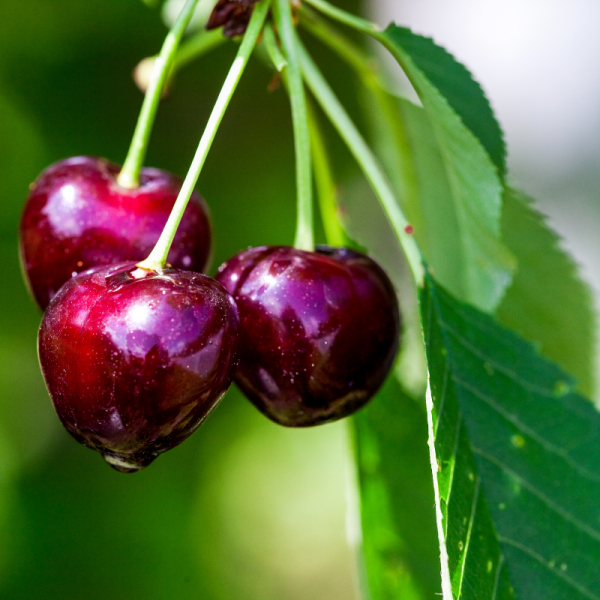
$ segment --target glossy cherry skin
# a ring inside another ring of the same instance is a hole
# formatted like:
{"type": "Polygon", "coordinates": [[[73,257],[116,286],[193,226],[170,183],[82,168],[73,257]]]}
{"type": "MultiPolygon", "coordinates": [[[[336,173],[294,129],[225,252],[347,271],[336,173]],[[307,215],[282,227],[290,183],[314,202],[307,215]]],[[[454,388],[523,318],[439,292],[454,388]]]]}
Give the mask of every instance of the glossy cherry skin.
{"type": "MultiPolygon", "coordinates": [[[[75,157],[58,162],[46,169],[32,185],[20,222],[20,258],[26,281],[38,305],[44,310],[61,286],[75,274],[97,265],[113,264],[125,261],[140,261],[146,258],[159,238],[182,184],[181,179],[163,170],[148,168],[142,169],[139,188],[130,190],[118,186],[116,179],[121,167],[102,159],[91,157],[75,157]]],[[[169,264],[181,269],[202,272],[208,263],[211,247],[211,232],[207,206],[198,194],[193,193],[168,256],[169,264]]]]}
{"type": "Polygon", "coordinates": [[[396,295],[389,279],[380,266],[367,256],[345,249],[317,248],[317,252],[307,252],[288,247],[258,247],[240,253],[220,267],[217,278],[236,300],[240,317],[240,363],[235,378],[236,383],[261,412],[279,424],[292,427],[310,426],[333,421],[351,414],[365,404],[383,383],[397,352],[400,332],[400,316],[396,295]]]}
{"type": "Polygon", "coordinates": [[[193,433],[217,404],[231,383],[238,360],[237,353],[239,321],[235,301],[215,280],[201,274],[170,269],[138,279],[132,275],[139,272],[133,263],[118,265],[96,267],[69,280],[51,302],[42,320],[38,340],[38,351],[43,375],[56,411],[66,429],[81,443],[100,452],[111,466],[122,472],[133,472],[145,467],[161,453],[177,445],[193,433]]]}

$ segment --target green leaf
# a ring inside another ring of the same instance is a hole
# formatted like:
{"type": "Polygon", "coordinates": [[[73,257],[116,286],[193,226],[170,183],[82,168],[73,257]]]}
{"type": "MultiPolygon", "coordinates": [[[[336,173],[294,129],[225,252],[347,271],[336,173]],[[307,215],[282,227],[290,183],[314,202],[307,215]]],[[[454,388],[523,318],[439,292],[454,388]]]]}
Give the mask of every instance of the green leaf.
{"type": "Polygon", "coordinates": [[[479,140],[502,175],[506,174],[506,146],[501,128],[495,117],[489,102],[479,83],[472,76],[468,69],[443,48],[437,45],[432,39],[415,34],[407,28],[390,25],[384,34],[411,59],[415,67],[441,94],[467,127],[479,140]]]}
{"type": "Polygon", "coordinates": [[[418,402],[403,392],[393,375],[369,405],[357,414],[354,420],[361,499],[361,511],[363,535],[363,546],[371,598],[379,600],[424,600],[433,599],[440,590],[439,573],[439,553],[435,528],[434,502],[426,440],[427,422],[424,401],[418,402]]]}
{"type": "MultiPolygon", "coordinates": [[[[393,54],[408,76],[420,97],[435,138],[449,190],[452,207],[461,235],[454,245],[458,248],[456,254],[449,252],[448,260],[455,260],[463,264],[461,298],[488,312],[495,310],[511,280],[515,264],[514,259],[501,240],[502,182],[495,165],[480,139],[466,124],[464,115],[459,114],[457,101],[462,85],[467,90],[463,97],[464,105],[478,106],[472,91],[473,83],[466,71],[453,62],[454,68],[447,67],[451,76],[446,79],[430,67],[431,57],[443,52],[440,48],[432,52],[433,43],[391,24],[386,31],[376,36],[393,54]],[[450,92],[453,103],[442,94],[450,92]]],[[[484,116],[477,113],[482,123],[490,121],[484,116]]],[[[445,58],[441,64],[445,64],[451,59],[445,58]]],[[[410,155],[404,154],[404,160],[410,159],[410,155]]]]}
{"type": "Polygon", "coordinates": [[[421,300],[431,383],[430,435],[435,438],[435,485],[439,494],[439,526],[448,560],[443,563],[445,598],[471,598],[479,600],[507,598],[569,600],[600,598],[600,512],[598,508],[600,497],[600,416],[589,402],[572,391],[575,381],[557,366],[539,355],[531,344],[476,309],[456,301],[428,276],[421,300]]]}
{"type": "Polygon", "coordinates": [[[539,344],[541,352],[577,378],[581,392],[591,396],[594,390],[596,346],[596,322],[591,291],[581,279],[575,262],[560,246],[560,237],[546,225],[545,217],[534,208],[532,200],[513,190],[506,190],[502,222],[503,239],[519,261],[518,271],[500,306],[497,314],[500,321],[506,326],[515,330],[528,339],[539,344]]]}
{"type": "Polygon", "coordinates": [[[413,226],[417,243],[426,261],[435,273],[436,279],[458,298],[468,302],[477,302],[470,287],[470,273],[479,267],[474,261],[474,255],[466,251],[464,240],[472,237],[471,224],[459,218],[451,187],[435,133],[423,109],[406,100],[398,98],[380,89],[373,89],[374,94],[364,94],[365,113],[370,121],[374,136],[374,145],[395,190],[406,217],[413,226]]]}

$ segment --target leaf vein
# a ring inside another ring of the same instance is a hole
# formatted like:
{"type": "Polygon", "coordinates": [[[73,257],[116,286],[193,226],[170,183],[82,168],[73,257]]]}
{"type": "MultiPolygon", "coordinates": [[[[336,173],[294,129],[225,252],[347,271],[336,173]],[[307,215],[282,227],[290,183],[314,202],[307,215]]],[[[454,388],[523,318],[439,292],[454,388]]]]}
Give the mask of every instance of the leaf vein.
{"type": "Polygon", "coordinates": [[[479,493],[481,485],[481,478],[478,476],[476,481],[471,510],[471,512],[465,545],[459,590],[457,600],[459,600],[462,592],[462,586],[464,579],[464,575],[467,558],[470,547],[471,536],[474,522],[476,515],[476,510],[479,497],[479,493]]]}
{"type": "Polygon", "coordinates": [[[462,420],[459,414],[457,421],[457,426],[455,432],[453,449],[451,455],[452,459],[452,463],[446,499],[447,506],[449,506],[453,488],[455,474],[456,460],[458,449],[462,424],[462,420]]]}
{"type": "Polygon", "coordinates": [[[480,351],[468,341],[443,321],[439,319],[440,326],[457,339],[460,344],[478,358],[479,358],[520,385],[524,388],[542,396],[551,398],[555,398],[554,390],[532,384],[526,380],[522,379],[513,371],[505,367],[486,354],[480,351]]]}
{"type": "Polygon", "coordinates": [[[523,433],[541,445],[546,450],[560,457],[583,477],[595,482],[600,482],[600,476],[577,463],[564,449],[549,442],[533,429],[526,425],[512,414],[506,410],[492,398],[487,396],[471,385],[455,376],[452,376],[454,382],[460,386],[466,389],[486,404],[523,433]]]}
{"type": "Polygon", "coordinates": [[[584,595],[592,600],[600,600],[600,596],[597,596],[570,577],[565,573],[550,566],[543,556],[539,555],[534,551],[526,546],[514,540],[499,535],[498,538],[501,543],[510,545],[535,559],[548,569],[554,574],[561,578],[574,588],[584,595]]]}
{"type": "Polygon", "coordinates": [[[494,586],[491,600],[496,600],[497,594],[500,578],[501,571],[504,564],[504,554],[501,553],[499,559],[496,571],[494,586]]]}
{"type": "Polygon", "coordinates": [[[473,452],[496,465],[506,472],[545,504],[564,519],[570,522],[581,531],[597,541],[600,541],[600,532],[591,527],[570,513],[570,512],[553,501],[541,491],[511,468],[500,460],[484,451],[472,445],[473,452]]]}

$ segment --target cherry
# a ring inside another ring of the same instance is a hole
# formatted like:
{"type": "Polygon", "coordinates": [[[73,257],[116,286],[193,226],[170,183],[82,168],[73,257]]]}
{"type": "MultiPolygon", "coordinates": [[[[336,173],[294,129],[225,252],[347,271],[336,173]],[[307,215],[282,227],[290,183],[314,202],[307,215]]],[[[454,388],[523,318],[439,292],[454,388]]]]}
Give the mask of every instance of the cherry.
{"type": "Polygon", "coordinates": [[[44,315],[39,332],[38,349],[42,371],[54,406],[63,424],[72,436],[81,443],[100,452],[111,466],[122,472],[134,472],[148,465],[161,453],[177,445],[193,433],[217,404],[231,383],[236,365],[239,322],[235,302],[219,283],[205,275],[169,268],[160,274],[140,270],[132,262],[118,265],[95,267],[69,280],[53,299],[44,315]]]}
{"type": "Polygon", "coordinates": [[[258,247],[240,253],[220,267],[217,278],[236,300],[240,316],[240,363],[235,378],[236,383],[261,412],[279,424],[294,427],[303,427],[333,421],[353,413],[369,400],[383,382],[392,364],[399,344],[400,318],[396,295],[388,277],[378,264],[368,257],[350,250],[319,247],[315,253],[287,247],[258,247]]]}
{"type": "MultiPolygon", "coordinates": [[[[182,184],[179,178],[165,171],[152,168],[142,169],[139,188],[126,189],[118,185],[116,180],[121,168],[103,159],[88,157],[74,157],[56,163],[45,170],[31,187],[20,225],[20,255],[25,277],[34,298],[43,310],[64,283],[75,274],[97,265],[113,264],[124,261],[141,261],[149,254],[160,235],[182,184]]],[[[178,268],[201,272],[207,265],[211,248],[211,230],[206,205],[195,192],[187,208],[168,257],[169,263],[178,268]]]]}

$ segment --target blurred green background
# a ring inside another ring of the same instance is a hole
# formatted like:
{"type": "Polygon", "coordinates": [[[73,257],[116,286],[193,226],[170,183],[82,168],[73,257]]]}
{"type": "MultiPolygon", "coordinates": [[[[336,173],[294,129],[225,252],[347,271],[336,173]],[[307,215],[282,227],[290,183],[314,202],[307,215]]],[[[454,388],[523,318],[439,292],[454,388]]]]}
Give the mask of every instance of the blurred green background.
{"type": "MultiPolygon", "coordinates": [[[[354,558],[345,539],[346,430],[341,423],[298,432],[277,427],[254,410],[234,388],[196,434],[137,475],[124,475],[111,470],[96,453],[80,447],[61,427],[52,409],[38,367],[35,346],[40,315],[24,288],[17,258],[17,224],[28,186],[50,163],[77,154],[99,155],[122,164],[143,98],[130,77],[138,61],[159,51],[166,29],[159,10],[149,8],[140,0],[34,0],[25,4],[0,0],[0,256],[4,271],[0,291],[0,599],[62,599],[162,600],[166,598],[216,600],[354,600],[357,596],[353,568],[354,558]]],[[[522,147],[517,134],[523,130],[500,93],[504,89],[529,122],[538,105],[527,105],[526,85],[499,85],[486,75],[494,72],[491,50],[482,53],[480,37],[505,36],[493,45],[499,57],[506,57],[504,39],[530,6],[545,12],[561,2],[491,2],[507,19],[506,31],[494,19],[478,22],[477,0],[379,0],[336,0],[350,10],[371,9],[382,23],[393,17],[441,40],[483,80],[517,155],[510,165],[525,189],[535,194],[587,269],[585,274],[598,285],[598,225],[600,221],[598,147],[586,150],[587,162],[577,155],[572,165],[561,157],[562,172],[541,152],[522,147]],[[527,157],[539,157],[538,171],[527,164],[527,157]],[[459,43],[473,38],[472,51],[459,43]],[[487,56],[489,65],[478,65],[487,56]]],[[[219,132],[197,187],[210,205],[216,241],[212,272],[225,259],[249,245],[292,243],[295,212],[293,149],[288,102],[282,90],[267,92],[273,74],[258,61],[251,62],[219,132]]],[[[187,66],[177,76],[172,92],[161,105],[146,164],[184,175],[236,48],[229,44],[187,66]]],[[[346,185],[342,192],[347,205],[362,208],[358,220],[364,228],[383,230],[382,218],[362,201],[370,196],[343,146],[330,136],[336,172],[346,185]]],[[[356,115],[360,96],[348,71],[323,48],[313,45],[322,67],[352,113],[356,115]]],[[[527,66],[531,53],[528,46],[515,57],[532,89],[540,89],[541,68],[532,75],[527,66]]],[[[535,17],[523,35],[552,28],[535,17]]],[[[565,122],[572,111],[561,110],[543,123],[565,122]]],[[[373,233],[382,247],[370,248],[381,257],[388,238],[373,233]]],[[[517,66],[508,65],[506,78],[516,82],[517,66]]],[[[565,144],[544,142],[541,147],[559,149],[565,144]]],[[[553,70],[550,79],[554,87],[561,75],[553,70]]],[[[564,86],[566,96],[575,97],[572,86],[564,86]]],[[[599,130],[595,120],[585,130],[599,130]]]]}
{"type": "MultiPolygon", "coordinates": [[[[53,411],[39,371],[35,346],[40,314],[25,292],[17,257],[17,224],[29,183],[50,163],[75,154],[101,155],[122,164],[142,99],[130,76],[140,59],[158,52],[166,31],[158,10],[150,9],[139,0],[33,0],[25,4],[0,0],[0,253],[4,276],[0,285],[0,599],[9,600],[37,598],[139,600],[175,598],[289,600],[354,599],[353,557],[346,543],[344,524],[345,431],[342,423],[304,431],[285,430],[264,419],[233,388],[206,424],[184,444],[163,456],[149,469],[130,477],[107,468],[99,455],[78,445],[61,427],[53,411]]],[[[198,185],[210,205],[216,240],[213,270],[226,258],[248,245],[292,243],[295,201],[291,122],[284,92],[267,93],[272,73],[253,60],[227,114],[198,185]]],[[[178,75],[172,94],[162,103],[146,163],[184,175],[236,48],[232,43],[190,65],[178,75]]],[[[342,67],[328,65],[328,56],[322,61],[335,83],[353,103],[352,81],[342,67]]],[[[337,152],[339,172],[353,173],[347,155],[337,152]]],[[[346,1],[348,9],[358,10],[358,1],[346,1]]]]}

